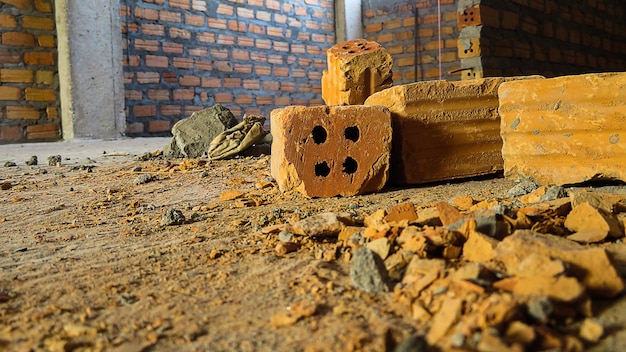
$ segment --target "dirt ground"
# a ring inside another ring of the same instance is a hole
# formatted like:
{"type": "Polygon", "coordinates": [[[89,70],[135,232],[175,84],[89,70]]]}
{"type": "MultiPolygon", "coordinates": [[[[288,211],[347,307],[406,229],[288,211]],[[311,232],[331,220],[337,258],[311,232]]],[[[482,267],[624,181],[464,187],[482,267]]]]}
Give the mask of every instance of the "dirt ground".
{"type": "MultiPolygon", "coordinates": [[[[281,256],[274,250],[280,241],[276,233],[262,233],[268,226],[290,222],[321,212],[349,212],[362,217],[407,201],[419,206],[466,195],[478,200],[500,198],[515,184],[498,176],[400,189],[389,188],[380,193],[363,196],[311,200],[294,193],[279,193],[269,174],[269,156],[211,162],[203,160],[157,160],[137,161],[130,156],[106,163],[49,166],[41,159],[38,166],[26,166],[21,160],[16,167],[0,167],[0,182],[7,185],[0,196],[0,350],[15,351],[340,351],[392,351],[404,339],[425,333],[423,326],[389,308],[394,293],[365,294],[353,288],[349,278],[350,262],[333,239],[298,238],[299,250],[281,256]],[[179,225],[162,225],[162,215],[172,208],[180,210],[186,219],[179,225]],[[281,318],[296,310],[303,312],[293,321],[281,322],[281,318]],[[230,190],[241,191],[231,200],[219,195],[230,190]],[[138,176],[153,174],[151,182],[138,182],[138,176]]],[[[587,347],[593,351],[626,350],[626,335],[621,327],[626,323],[626,300],[622,296],[610,301],[593,301],[597,320],[609,328],[601,342],[587,347]]],[[[623,186],[612,186],[610,192],[624,192],[623,186]]]]}

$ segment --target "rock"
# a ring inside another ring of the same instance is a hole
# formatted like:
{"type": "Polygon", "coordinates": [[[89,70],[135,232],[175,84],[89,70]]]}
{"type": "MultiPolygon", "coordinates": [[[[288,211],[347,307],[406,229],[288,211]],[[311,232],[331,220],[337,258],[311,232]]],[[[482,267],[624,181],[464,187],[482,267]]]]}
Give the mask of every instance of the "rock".
{"type": "Polygon", "coordinates": [[[26,161],[26,165],[30,166],[34,166],[38,164],[38,160],[37,156],[34,155],[30,157],[28,161],[26,161]]]}
{"type": "Polygon", "coordinates": [[[522,179],[519,183],[507,191],[506,196],[512,198],[528,194],[536,190],[538,186],[533,180],[529,179],[522,179]]]}
{"type": "Polygon", "coordinates": [[[577,232],[567,237],[567,239],[577,242],[582,243],[598,243],[604,241],[608,237],[608,233],[606,230],[598,229],[585,229],[577,232]]]}
{"type": "Polygon", "coordinates": [[[161,220],[161,225],[164,226],[169,226],[180,225],[185,221],[185,217],[182,212],[183,211],[177,210],[179,209],[170,208],[162,215],[161,220]]]}
{"type": "Polygon", "coordinates": [[[531,253],[521,261],[519,265],[507,268],[507,273],[521,277],[526,277],[531,278],[541,276],[554,277],[565,273],[565,267],[562,261],[552,259],[548,256],[535,253],[531,253]]]}
{"type": "Polygon", "coordinates": [[[312,107],[293,106],[272,111],[271,118],[271,128],[273,137],[271,159],[271,172],[281,191],[296,190],[308,197],[330,197],[338,195],[349,196],[379,191],[384,186],[388,179],[392,132],[390,114],[386,108],[378,106],[358,106],[312,107]]]}
{"type": "Polygon", "coordinates": [[[388,257],[391,247],[391,245],[388,238],[384,237],[380,238],[379,238],[372,241],[367,244],[367,248],[368,248],[375,252],[382,260],[384,260],[388,257]]]}
{"type": "Polygon", "coordinates": [[[476,231],[471,231],[463,247],[463,257],[468,260],[475,262],[482,262],[484,263],[490,261],[494,256],[494,250],[500,241],[476,231]]]}
{"type": "Polygon", "coordinates": [[[425,81],[392,87],[373,94],[365,101],[365,105],[380,105],[388,107],[391,112],[394,131],[391,165],[390,182],[396,184],[415,184],[462,178],[494,173],[503,168],[503,162],[501,152],[500,121],[498,113],[498,86],[508,79],[502,78],[485,78],[458,82],[444,81],[425,81]]]}
{"type": "Polygon", "coordinates": [[[609,214],[613,213],[613,203],[607,199],[603,195],[593,192],[579,191],[575,191],[570,193],[570,200],[572,208],[574,208],[584,203],[587,203],[593,207],[601,210],[609,214]]]}
{"type": "Polygon", "coordinates": [[[540,198],[539,202],[545,202],[554,201],[554,200],[567,197],[567,192],[563,187],[559,186],[550,186],[547,190],[545,194],[540,198]]]}
{"type": "Polygon", "coordinates": [[[430,325],[430,328],[426,336],[427,342],[431,345],[435,344],[444,337],[452,326],[460,318],[463,301],[461,298],[455,298],[447,297],[441,307],[441,308],[434,316],[430,325]]]}
{"type": "Polygon", "coordinates": [[[610,236],[616,238],[622,237],[624,234],[620,224],[617,218],[611,214],[594,207],[588,203],[581,203],[573,208],[566,218],[565,223],[565,227],[571,231],[578,232],[588,230],[600,230],[605,231],[610,236]]]}
{"type": "Polygon", "coordinates": [[[530,299],[526,304],[529,315],[535,319],[541,322],[546,322],[555,309],[551,301],[547,297],[543,296],[538,296],[530,299]]]}
{"type": "Polygon", "coordinates": [[[392,352],[427,352],[431,351],[426,340],[423,336],[415,335],[402,341],[392,352]]]}
{"type": "Polygon", "coordinates": [[[154,175],[150,174],[142,174],[138,176],[133,180],[133,185],[139,185],[151,182],[155,179],[154,175]]]}
{"type": "Polygon", "coordinates": [[[368,293],[383,292],[389,291],[389,287],[387,281],[387,271],[381,258],[373,251],[366,247],[362,247],[355,252],[350,267],[350,278],[353,286],[357,289],[368,293]]]}
{"type": "Polygon", "coordinates": [[[277,244],[275,248],[275,252],[279,255],[284,255],[297,251],[299,248],[299,244],[292,242],[281,242],[277,244]]]}
{"type": "Polygon", "coordinates": [[[534,329],[530,326],[520,321],[513,321],[508,327],[505,333],[505,336],[507,340],[527,345],[531,344],[535,340],[536,336],[534,329]]]}
{"type": "Polygon", "coordinates": [[[177,122],[172,128],[173,140],[164,149],[164,156],[170,158],[182,156],[190,158],[199,158],[206,154],[212,141],[221,133],[234,126],[238,123],[233,114],[226,108],[219,104],[217,104],[209,108],[194,113],[189,117],[177,122]]]}
{"type": "Polygon", "coordinates": [[[471,207],[476,203],[473,198],[472,198],[468,196],[458,196],[453,199],[453,202],[454,206],[461,210],[466,211],[470,210],[471,207]]]}
{"type": "Polygon", "coordinates": [[[622,279],[603,248],[582,246],[566,239],[550,235],[546,235],[527,230],[518,230],[501,241],[496,248],[494,260],[498,260],[506,266],[507,270],[519,266],[521,262],[533,253],[560,260],[569,265],[570,269],[569,273],[579,279],[582,283],[593,296],[611,298],[623,291],[624,285],[622,279]]]}
{"type": "Polygon", "coordinates": [[[55,166],[59,165],[62,161],[62,159],[61,155],[54,155],[46,158],[47,162],[49,166],[55,166]]]}
{"type": "Polygon", "coordinates": [[[385,217],[384,220],[388,222],[393,222],[408,221],[409,223],[418,220],[418,216],[416,212],[414,204],[411,202],[401,204],[397,205],[390,209],[388,213],[385,217]]]}
{"type": "Polygon", "coordinates": [[[233,200],[244,197],[246,193],[246,192],[241,191],[237,190],[231,190],[233,189],[222,192],[218,198],[222,201],[226,201],[233,200]]]}
{"type": "Polygon", "coordinates": [[[587,318],[583,322],[579,332],[579,336],[586,341],[594,343],[599,341],[602,337],[604,333],[604,327],[600,323],[593,319],[587,318]]]}
{"type": "Polygon", "coordinates": [[[327,51],[328,70],[324,71],[322,77],[322,97],[327,106],[340,105],[362,105],[371,94],[393,86],[392,74],[393,62],[391,55],[378,43],[361,39],[337,43],[327,51]]]}
{"type": "Polygon", "coordinates": [[[292,224],[292,231],[296,234],[314,237],[329,237],[336,236],[347,226],[353,225],[353,221],[349,215],[344,215],[328,212],[314,215],[292,224]]]}
{"type": "Polygon", "coordinates": [[[434,205],[438,211],[441,222],[444,226],[451,225],[461,220],[468,219],[470,216],[466,214],[461,214],[459,210],[453,206],[446,202],[439,202],[434,205]]]}
{"type": "Polygon", "coordinates": [[[15,167],[18,165],[14,162],[8,161],[4,163],[4,167],[15,167]]]}
{"type": "Polygon", "coordinates": [[[626,169],[622,167],[626,162],[624,139],[619,137],[626,134],[624,122],[626,118],[626,72],[576,75],[545,79],[512,81],[503,83],[499,88],[499,111],[501,118],[501,134],[504,142],[502,148],[505,175],[511,177],[523,176],[534,179],[537,183],[559,185],[579,183],[598,179],[626,181],[626,169]]]}
{"type": "Polygon", "coordinates": [[[493,284],[494,286],[508,290],[517,295],[534,296],[544,296],[561,302],[572,303],[581,298],[585,292],[585,287],[579,283],[577,279],[572,277],[560,276],[555,277],[551,276],[541,276],[533,277],[525,276],[523,277],[514,277],[501,280],[506,282],[493,284]]]}

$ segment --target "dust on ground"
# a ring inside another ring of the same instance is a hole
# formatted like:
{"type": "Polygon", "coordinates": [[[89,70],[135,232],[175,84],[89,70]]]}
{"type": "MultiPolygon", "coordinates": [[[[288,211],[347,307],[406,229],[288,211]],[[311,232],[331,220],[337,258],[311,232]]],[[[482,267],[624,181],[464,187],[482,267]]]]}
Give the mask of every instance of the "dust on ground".
{"type": "MultiPolygon", "coordinates": [[[[349,212],[363,217],[401,203],[430,204],[466,195],[478,200],[502,197],[515,183],[498,177],[468,180],[399,189],[390,188],[373,195],[309,200],[296,193],[280,193],[269,175],[269,156],[220,161],[190,160],[134,160],[129,157],[115,162],[67,166],[47,166],[42,159],[37,166],[0,167],[0,183],[7,185],[0,193],[0,349],[15,351],[154,351],[171,350],[194,351],[261,351],[334,350],[390,351],[408,337],[426,333],[410,318],[396,314],[389,308],[393,293],[366,294],[353,288],[349,279],[350,260],[336,250],[336,239],[299,238],[299,250],[280,256],[275,250],[280,241],[277,234],[262,233],[268,226],[296,221],[321,212],[349,212]],[[172,209],[180,210],[185,218],[180,225],[168,225],[167,212],[172,209]],[[297,311],[297,319],[281,323],[280,318],[297,311]],[[332,259],[323,254],[334,251],[332,259]]],[[[626,300],[596,302],[599,320],[618,327],[626,321],[626,300]]],[[[626,335],[616,328],[594,348],[598,351],[623,350],[626,346],[626,335]]]]}

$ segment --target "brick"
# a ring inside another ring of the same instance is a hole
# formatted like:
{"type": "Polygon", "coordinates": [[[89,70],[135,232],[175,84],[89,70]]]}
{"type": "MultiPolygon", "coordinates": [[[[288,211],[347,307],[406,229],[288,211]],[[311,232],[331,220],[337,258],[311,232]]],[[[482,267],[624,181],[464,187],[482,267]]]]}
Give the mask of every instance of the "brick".
{"type": "Polygon", "coordinates": [[[156,106],[154,105],[139,105],[133,107],[133,112],[135,117],[152,117],[156,116],[156,106]]]}
{"type": "Polygon", "coordinates": [[[171,124],[170,121],[158,120],[151,120],[153,121],[148,121],[147,125],[148,129],[147,127],[148,132],[169,132],[171,128],[171,124]]]}
{"type": "Polygon", "coordinates": [[[19,100],[21,97],[21,92],[20,88],[14,87],[4,86],[0,86],[0,101],[4,100],[6,101],[15,100],[19,100]]]}
{"type": "Polygon", "coordinates": [[[475,6],[464,9],[463,12],[458,12],[458,28],[461,29],[470,26],[477,26],[482,24],[481,13],[480,5],[475,5],[475,6]]]}
{"type": "Polygon", "coordinates": [[[31,120],[36,120],[40,118],[40,111],[35,108],[27,106],[6,106],[7,114],[7,119],[31,120]]]}
{"type": "Polygon", "coordinates": [[[11,69],[0,69],[0,82],[13,83],[33,83],[33,73],[31,70],[11,69]]]}
{"type": "Polygon", "coordinates": [[[6,4],[11,5],[21,10],[27,10],[31,9],[31,4],[30,0],[2,0],[1,2],[6,4]]]}
{"type": "Polygon", "coordinates": [[[35,8],[38,12],[51,13],[53,12],[53,9],[52,4],[50,0],[35,0],[34,2],[35,8]]]}
{"type": "Polygon", "coordinates": [[[459,58],[463,59],[464,58],[477,57],[481,55],[480,38],[462,38],[457,41],[458,50],[458,54],[459,58]]]}
{"type": "Polygon", "coordinates": [[[50,66],[55,65],[56,60],[55,59],[55,54],[51,52],[26,52],[24,55],[24,63],[28,65],[46,65],[50,66]]]}
{"type": "Polygon", "coordinates": [[[359,39],[351,41],[338,43],[327,51],[328,70],[324,71],[322,78],[322,97],[327,105],[356,105],[361,104],[372,94],[389,87],[393,84],[392,73],[393,62],[391,56],[380,44],[359,39]]]}
{"type": "Polygon", "coordinates": [[[32,125],[26,127],[26,138],[30,140],[37,139],[51,139],[59,137],[60,135],[58,126],[55,124],[45,124],[43,125],[32,125]]]}
{"type": "Polygon", "coordinates": [[[28,46],[32,47],[35,46],[35,36],[29,33],[15,32],[3,32],[1,42],[3,45],[20,46],[28,46]]]}
{"type": "Polygon", "coordinates": [[[59,114],[58,110],[56,107],[52,106],[48,106],[46,109],[46,113],[48,120],[54,120],[58,118],[59,114]]]}
{"type": "Polygon", "coordinates": [[[43,30],[49,31],[54,30],[55,26],[55,21],[51,18],[47,18],[32,16],[22,16],[22,27],[26,29],[30,29],[43,30]]]}
{"type": "Polygon", "coordinates": [[[147,55],[146,54],[145,60],[146,66],[151,67],[155,67],[166,68],[169,66],[169,62],[168,57],[163,56],[147,55]]]}
{"type": "Polygon", "coordinates": [[[155,72],[138,72],[137,75],[137,83],[142,84],[156,84],[160,83],[160,77],[159,73],[155,72]]]}
{"type": "Polygon", "coordinates": [[[55,48],[56,46],[56,40],[55,36],[51,35],[42,34],[37,37],[37,42],[40,47],[55,48]]]}
{"type": "Polygon", "coordinates": [[[0,14],[0,28],[16,28],[17,26],[17,22],[15,18],[15,16],[8,14],[0,14]]]}
{"type": "Polygon", "coordinates": [[[502,118],[501,133],[504,141],[503,150],[505,176],[522,175],[533,178],[537,183],[562,185],[578,183],[598,179],[610,179],[626,181],[626,170],[622,167],[626,161],[626,132],[625,128],[626,114],[626,73],[603,73],[561,77],[544,80],[531,80],[524,82],[509,82],[500,86],[500,113],[502,118]]]}
{"type": "Polygon", "coordinates": [[[25,99],[28,101],[39,101],[54,102],[57,100],[56,89],[32,88],[25,88],[25,99]]]}
{"type": "Polygon", "coordinates": [[[309,197],[331,197],[337,195],[349,196],[378,191],[384,186],[388,178],[392,131],[390,114],[386,108],[378,106],[355,106],[313,107],[292,106],[271,111],[271,131],[274,139],[272,145],[271,172],[281,190],[285,191],[294,189],[309,197]]]}
{"type": "Polygon", "coordinates": [[[159,17],[159,14],[157,10],[143,8],[141,7],[135,7],[134,13],[134,17],[148,20],[157,21],[159,17]]]}
{"type": "Polygon", "coordinates": [[[35,79],[36,84],[51,85],[55,82],[55,72],[53,71],[41,70],[36,72],[35,79]]]}
{"type": "Polygon", "coordinates": [[[5,64],[17,64],[21,62],[22,58],[20,54],[11,51],[0,49],[0,62],[4,63],[5,64]]]}
{"type": "Polygon", "coordinates": [[[394,128],[393,151],[391,158],[391,172],[390,181],[399,184],[415,184],[490,174],[503,169],[503,163],[501,153],[500,120],[498,114],[498,86],[507,80],[503,78],[488,78],[477,80],[456,82],[438,81],[419,82],[390,88],[374,94],[366,100],[365,105],[385,105],[391,110],[394,128]]]}
{"type": "Polygon", "coordinates": [[[0,141],[16,141],[22,139],[23,128],[19,126],[0,126],[0,141]]]}

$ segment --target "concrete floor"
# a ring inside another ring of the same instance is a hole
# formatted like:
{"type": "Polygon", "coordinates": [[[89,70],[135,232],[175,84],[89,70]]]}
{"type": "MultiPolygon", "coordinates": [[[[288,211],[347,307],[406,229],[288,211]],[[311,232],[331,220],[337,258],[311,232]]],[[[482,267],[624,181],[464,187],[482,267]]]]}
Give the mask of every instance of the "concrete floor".
{"type": "Polygon", "coordinates": [[[12,161],[19,165],[23,165],[31,156],[36,155],[40,164],[46,164],[46,158],[55,155],[61,155],[63,159],[63,164],[76,164],[85,163],[91,160],[101,163],[122,160],[132,158],[139,155],[156,150],[162,150],[165,145],[170,142],[171,137],[153,137],[149,138],[129,138],[109,140],[73,140],[57,142],[35,143],[16,144],[0,145],[0,167],[8,161],[12,161]]]}

